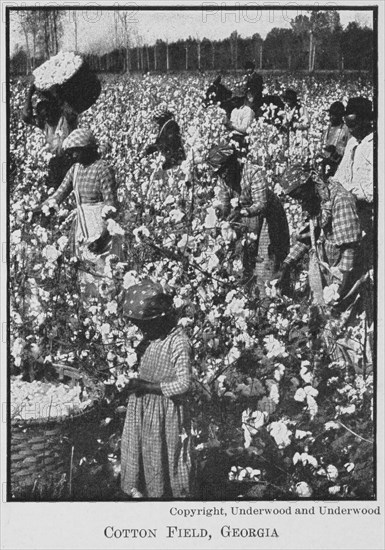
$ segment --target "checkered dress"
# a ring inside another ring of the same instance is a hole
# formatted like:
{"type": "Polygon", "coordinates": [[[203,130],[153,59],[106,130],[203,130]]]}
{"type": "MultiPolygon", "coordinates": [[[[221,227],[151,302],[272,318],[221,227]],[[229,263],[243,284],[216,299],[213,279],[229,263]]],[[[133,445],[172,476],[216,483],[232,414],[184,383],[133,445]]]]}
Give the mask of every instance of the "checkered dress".
{"type": "Polygon", "coordinates": [[[151,382],[160,383],[163,395],[150,394],[138,395],[131,395],[128,400],[127,410],[121,445],[121,485],[124,492],[130,494],[132,489],[136,488],[149,498],[175,497],[180,498],[191,496],[192,470],[190,448],[191,444],[189,422],[186,404],[186,395],[191,383],[191,349],[189,341],[181,328],[177,326],[166,337],[149,342],[140,361],[139,377],[151,382]]]}
{"type": "MultiPolygon", "coordinates": [[[[121,236],[114,236],[109,250],[103,254],[95,254],[89,251],[87,243],[99,238],[105,226],[105,222],[102,216],[102,210],[105,205],[116,206],[116,185],[113,169],[102,160],[98,159],[87,167],[78,162],[70,168],[65,176],[63,181],[56,191],[47,200],[48,205],[53,199],[59,205],[74,189],[74,179],[75,171],[77,167],[76,183],[82,208],[77,210],[77,214],[70,232],[70,243],[72,254],[78,258],[87,262],[96,274],[96,278],[90,273],[79,272],[79,280],[82,288],[98,288],[100,283],[100,276],[104,276],[105,260],[110,253],[121,254],[121,236]]],[[[83,293],[84,300],[88,291],[83,293]]],[[[97,289],[95,295],[99,294],[97,289]]]]}
{"type": "MultiPolygon", "coordinates": [[[[78,163],[77,183],[80,197],[82,204],[93,204],[102,202],[106,205],[116,206],[116,184],[113,169],[100,159],[88,166],[84,166],[78,163]]],[[[70,194],[73,189],[73,180],[76,164],[74,164],[67,173],[63,181],[59,187],[49,200],[54,199],[59,204],[70,194]]]]}
{"type": "MultiPolygon", "coordinates": [[[[338,183],[333,182],[329,184],[331,211],[329,220],[324,227],[323,257],[330,267],[337,267],[342,271],[352,271],[356,257],[357,246],[361,237],[361,233],[355,198],[338,183]]],[[[285,261],[287,263],[295,263],[308,251],[310,247],[302,242],[298,242],[291,250],[285,261]]]]}
{"type": "Polygon", "coordinates": [[[219,198],[222,209],[225,213],[231,212],[231,198],[238,198],[241,205],[248,207],[253,216],[241,218],[242,227],[239,236],[245,236],[245,244],[243,252],[243,260],[244,278],[250,278],[254,273],[261,298],[265,296],[265,282],[270,280],[279,267],[289,251],[290,243],[288,223],[283,205],[273,191],[268,188],[265,178],[258,173],[258,168],[251,165],[246,164],[243,171],[241,184],[242,188],[240,193],[230,187],[222,180],[220,184],[219,198]],[[257,235],[257,241],[249,238],[250,233],[257,235]],[[262,261],[256,263],[257,254],[262,261]]]}

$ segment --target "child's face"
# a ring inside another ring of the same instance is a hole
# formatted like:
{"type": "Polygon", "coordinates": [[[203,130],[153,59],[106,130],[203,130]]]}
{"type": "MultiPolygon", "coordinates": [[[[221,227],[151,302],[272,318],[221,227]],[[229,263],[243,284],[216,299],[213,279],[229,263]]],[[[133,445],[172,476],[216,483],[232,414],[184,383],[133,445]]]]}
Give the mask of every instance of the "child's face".
{"type": "Polygon", "coordinates": [[[82,148],[74,147],[67,150],[67,155],[71,158],[73,162],[80,162],[81,160],[83,150],[82,148]]]}
{"type": "Polygon", "coordinates": [[[163,338],[170,330],[175,324],[176,320],[173,312],[170,312],[166,314],[149,320],[131,320],[141,331],[147,339],[153,340],[159,338],[163,338]]]}

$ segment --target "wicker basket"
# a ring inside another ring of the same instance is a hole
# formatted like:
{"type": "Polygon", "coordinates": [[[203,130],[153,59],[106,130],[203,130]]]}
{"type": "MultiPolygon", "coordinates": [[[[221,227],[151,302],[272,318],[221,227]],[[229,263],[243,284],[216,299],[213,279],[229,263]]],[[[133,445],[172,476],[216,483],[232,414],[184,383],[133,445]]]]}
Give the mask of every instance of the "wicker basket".
{"type": "Polygon", "coordinates": [[[95,73],[91,72],[87,63],[83,61],[83,64],[74,76],[62,85],[62,96],[78,113],[82,113],[93,105],[99,97],[101,90],[101,84],[95,73]]]}
{"type": "Polygon", "coordinates": [[[64,366],[55,366],[61,380],[69,376],[72,385],[83,383],[87,390],[91,394],[92,404],[80,413],[47,419],[37,419],[21,420],[16,418],[11,420],[10,455],[11,493],[13,497],[29,491],[37,483],[46,486],[53,486],[61,481],[69,482],[71,475],[71,458],[73,451],[73,433],[85,425],[87,426],[97,415],[98,405],[103,394],[102,388],[73,368],[64,366]]]}
{"type": "MultiPolygon", "coordinates": [[[[93,105],[99,97],[101,90],[101,84],[96,74],[91,71],[87,63],[83,61],[82,65],[74,75],[65,82],[59,86],[59,92],[62,98],[70,104],[74,108],[77,113],[81,113],[85,111],[93,105]]],[[[39,90],[42,95],[48,98],[51,96],[50,89],[46,90],[39,90]]]]}

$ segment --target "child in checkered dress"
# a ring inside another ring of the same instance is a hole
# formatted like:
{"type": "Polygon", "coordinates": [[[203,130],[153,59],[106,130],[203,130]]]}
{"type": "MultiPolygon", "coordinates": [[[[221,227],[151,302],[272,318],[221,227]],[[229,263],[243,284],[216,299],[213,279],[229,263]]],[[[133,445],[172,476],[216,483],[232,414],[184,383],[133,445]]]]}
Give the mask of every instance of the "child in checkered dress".
{"type": "Polygon", "coordinates": [[[182,328],[177,326],[171,298],[164,293],[161,286],[148,280],[129,288],[124,296],[123,311],[125,316],[138,326],[144,334],[143,349],[139,364],[139,377],[130,381],[126,416],[121,445],[121,487],[124,492],[134,497],[157,498],[167,497],[182,498],[191,496],[192,488],[192,466],[190,448],[191,443],[189,421],[186,398],[192,380],[191,365],[191,349],[189,341],[182,328]]]}

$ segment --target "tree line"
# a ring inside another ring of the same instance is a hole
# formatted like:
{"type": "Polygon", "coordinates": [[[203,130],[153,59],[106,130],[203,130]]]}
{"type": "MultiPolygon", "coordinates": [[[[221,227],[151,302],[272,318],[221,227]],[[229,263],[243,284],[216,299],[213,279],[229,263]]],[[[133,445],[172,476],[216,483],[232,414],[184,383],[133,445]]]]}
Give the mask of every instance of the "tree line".
{"type": "MultiPolygon", "coordinates": [[[[133,34],[124,17],[124,12],[117,11],[115,18],[115,46],[107,53],[92,52],[85,55],[92,70],[119,73],[139,71],[144,72],[235,70],[243,68],[245,60],[252,60],[259,70],[286,70],[290,71],[307,70],[355,70],[372,72],[375,62],[373,29],[351,21],[344,30],[340,22],[339,13],[335,10],[314,10],[308,15],[299,15],[292,19],[290,28],[273,28],[263,40],[259,34],[242,38],[235,29],[228,38],[221,40],[189,38],[172,42],[158,39],[153,45],[145,44],[139,34],[133,34]]],[[[15,51],[10,61],[11,74],[28,74],[36,67],[58,51],[63,33],[62,19],[64,10],[19,10],[19,23],[25,38],[25,45],[15,51]]],[[[76,11],[73,15],[74,49],[77,50],[77,26],[76,11]]]]}

